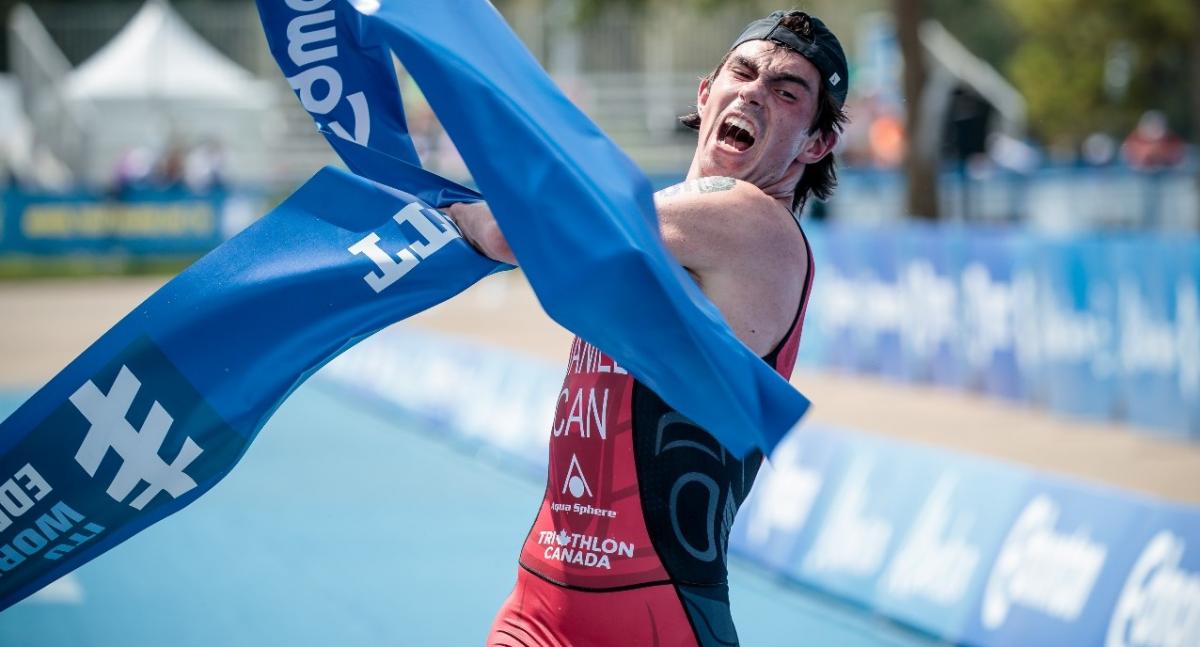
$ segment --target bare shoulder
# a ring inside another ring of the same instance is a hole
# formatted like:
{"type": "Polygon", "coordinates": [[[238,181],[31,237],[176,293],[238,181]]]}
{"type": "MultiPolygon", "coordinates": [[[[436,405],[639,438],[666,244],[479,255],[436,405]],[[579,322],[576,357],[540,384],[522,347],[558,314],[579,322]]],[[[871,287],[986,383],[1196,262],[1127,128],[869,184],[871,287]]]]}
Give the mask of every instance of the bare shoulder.
{"type": "Polygon", "coordinates": [[[798,232],[790,214],[777,202],[753,184],[727,177],[705,177],[686,181],[655,193],[655,202],[665,242],[676,252],[685,266],[700,270],[713,262],[739,255],[768,253],[789,255],[796,247],[798,232]]]}
{"type": "Polygon", "coordinates": [[[665,199],[683,195],[698,195],[716,193],[727,193],[739,188],[738,184],[742,184],[754,188],[747,183],[729,177],[719,176],[703,177],[681,182],[658,191],[655,195],[655,199],[665,199]]]}
{"type": "Polygon", "coordinates": [[[724,206],[739,205],[743,207],[762,207],[773,204],[772,200],[756,186],[744,181],[722,176],[715,176],[687,180],[658,191],[655,195],[656,204],[677,204],[694,203],[700,205],[711,205],[724,206]]]}

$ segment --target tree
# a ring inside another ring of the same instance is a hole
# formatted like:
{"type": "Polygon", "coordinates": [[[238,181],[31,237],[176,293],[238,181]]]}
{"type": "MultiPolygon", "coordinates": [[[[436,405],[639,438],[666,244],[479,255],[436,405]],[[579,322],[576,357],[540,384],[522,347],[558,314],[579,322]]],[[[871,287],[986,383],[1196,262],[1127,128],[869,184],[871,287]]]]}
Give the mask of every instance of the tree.
{"type": "Polygon", "coordinates": [[[923,114],[925,88],[927,80],[926,60],[919,36],[919,29],[924,17],[924,8],[922,0],[893,0],[897,34],[904,66],[904,96],[906,108],[906,130],[909,142],[904,166],[906,178],[908,213],[918,218],[938,219],[939,209],[937,173],[937,151],[920,144],[930,139],[924,131],[928,124],[923,114]]]}
{"type": "MultiPolygon", "coordinates": [[[[1170,126],[1196,142],[1200,141],[1200,4],[1194,0],[1144,0],[1138,3],[1121,0],[1002,0],[1027,36],[1009,65],[1012,77],[1028,101],[1032,126],[1048,142],[1072,147],[1093,131],[1120,136],[1128,132],[1144,110],[1155,109],[1165,111],[1170,126]]],[[[1200,169],[1195,182],[1200,193],[1200,169]]]]}
{"type": "Polygon", "coordinates": [[[1000,0],[1016,20],[1024,36],[1009,66],[1010,76],[1028,101],[1031,126],[1046,141],[1071,146],[1096,131],[1119,135],[1126,133],[1146,109],[1165,110],[1173,127],[1195,137],[1200,133],[1194,97],[1185,87],[1196,74],[1194,62],[1200,10],[1194,0],[1144,0],[1136,3],[1125,0],[1000,0]]]}
{"type": "MultiPolygon", "coordinates": [[[[1200,9],[1194,9],[1192,13],[1191,62],[1192,73],[1191,80],[1191,98],[1192,106],[1191,113],[1194,119],[1200,119],[1200,9]]],[[[1192,127],[1193,142],[1200,142],[1200,124],[1193,122],[1192,127]]],[[[1197,196],[1200,196],[1200,163],[1197,163],[1195,184],[1197,196]]],[[[1196,225],[1200,228],[1200,213],[1197,213],[1196,225]]],[[[1200,204],[1196,207],[1200,211],[1200,204]]]]}

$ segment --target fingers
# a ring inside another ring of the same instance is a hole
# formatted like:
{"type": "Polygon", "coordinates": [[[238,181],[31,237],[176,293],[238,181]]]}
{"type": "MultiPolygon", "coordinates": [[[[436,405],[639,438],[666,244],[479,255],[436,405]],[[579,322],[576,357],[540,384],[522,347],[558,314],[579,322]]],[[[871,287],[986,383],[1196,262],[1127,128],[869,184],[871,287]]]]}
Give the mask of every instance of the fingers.
{"type": "Polygon", "coordinates": [[[455,203],[448,206],[445,211],[450,218],[459,228],[469,243],[483,255],[501,262],[516,265],[516,260],[512,251],[486,203],[455,203]]]}
{"type": "Polygon", "coordinates": [[[505,236],[492,218],[487,224],[483,232],[482,243],[486,255],[495,260],[514,265],[518,264],[505,236]]]}

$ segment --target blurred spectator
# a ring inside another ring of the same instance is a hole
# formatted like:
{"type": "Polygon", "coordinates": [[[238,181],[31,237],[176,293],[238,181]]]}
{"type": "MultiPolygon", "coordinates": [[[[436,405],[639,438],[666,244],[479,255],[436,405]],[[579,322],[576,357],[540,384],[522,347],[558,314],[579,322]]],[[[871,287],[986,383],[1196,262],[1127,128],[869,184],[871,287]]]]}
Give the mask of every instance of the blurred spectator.
{"type": "Polygon", "coordinates": [[[840,150],[839,161],[847,167],[859,167],[869,165],[869,134],[866,126],[871,118],[872,110],[870,97],[848,97],[844,109],[851,119],[839,141],[840,150]]]}
{"type": "Polygon", "coordinates": [[[987,155],[996,166],[1006,170],[1024,174],[1029,174],[1036,170],[1042,163],[1041,155],[1035,147],[1026,142],[1008,135],[1002,132],[995,132],[988,136],[987,143],[987,155]]]}
{"type": "Polygon", "coordinates": [[[150,183],[155,164],[154,155],[149,149],[141,146],[124,149],[118,158],[114,169],[112,190],[113,196],[119,199],[126,199],[131,192],[150,183]]]}
{"type": "Polygon", "coordinates": [[[1112,163],[1116,158],[1118,146],[1115,138],[1106,133],[1096,132],[1088,136],[1083,142],[1081,148],[1081,156],[1084,163],[1090,166],[1105,166],[1112,163]]]}
{"type": "Polygon", "coordinates": [[[225,183],[225,155],[223,146],[216,139],[207,139],[194,146],[188,147],[178,140],[173,141],[164,152],[157,155],[148,148],[140,146],[128,148],[118,157],[114,169],[110,196],[124,201],[140,191],[183,190],[196,194],[202,194],[223,188],[225,183]]]}
{"type": "Polygon", "coordinates": [[[209,139],[190,149],[186,154],[183,161],[183,180],[186,187],[193,193],[201,194],[222,188],[224,184],[224,166],[225,160],[223,147],[217,140],[209,139]]]}
{"type": "Polygon", "coordinates": [[[952,92],[944,123],[943,152],[948,159],[955,159],[964,165],[987,152],[989,125],[995,110],[976,90],[959,84],[952,92]]]}
{"type": "Polygon", "coordinates": [[[905,136],[903,119],[894,114],[885,112],[876,116],[870,123],[868,134],[868,138],[872,161],[878,168],[896,168],[903,162],[905,151],[905,136]]]}
{"type": "Polygon", "coordinates": [[[1133,131],[1128,135],[1122,147],[1122,155],[1127,164],[1136,169],[1159,169],[1178,165],[1183,161],[1185,150],[1184,142],[1180,137],[1169,130],[1165,114],[1156,110],[1149,110],[1142,115],[1133,131]]]}
{"type": "Polygon", "coordinates": [[[840,141],[839,156],[848,167],[863,166],[885,169],[897,168],[902,162],[905,154],[906,138],[904,130],[903,116],[898,110],[887,104],[873,94],[849,100],[846,109],[851,119],[840,141]]]}
{"type": "Polygon", "coordinates": [[[185,161],[185,148],[178,140],[172,140],[163,154],[158,160],[155,179],[159,185],[165,188],[179,188],[183,186],[185,161]]]}

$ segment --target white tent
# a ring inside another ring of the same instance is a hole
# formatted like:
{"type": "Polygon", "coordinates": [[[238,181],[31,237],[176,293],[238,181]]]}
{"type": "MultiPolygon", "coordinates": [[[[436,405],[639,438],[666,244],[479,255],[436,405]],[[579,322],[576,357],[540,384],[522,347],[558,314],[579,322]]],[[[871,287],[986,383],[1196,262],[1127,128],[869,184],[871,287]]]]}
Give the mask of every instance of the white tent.
{"type": "Polygon", "coordinates": [[[87,161],[82,165],[87,179],[99,182],[108,180],[118,157],[129,148],[142,147],[161,150],[173,142],[188,145],[204,141],[220,143],[227,156],[227,173],[234,177],[253,180],[262,179],[263,125],[270,102],[270,87],[234,63],[205,41],[163,0],[149,0],[115,37],[65,78],[62,87],[63,97],[88,119],[87,161]]]}

